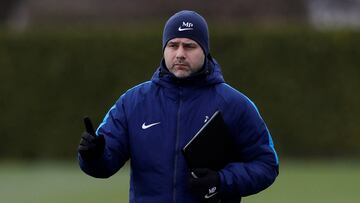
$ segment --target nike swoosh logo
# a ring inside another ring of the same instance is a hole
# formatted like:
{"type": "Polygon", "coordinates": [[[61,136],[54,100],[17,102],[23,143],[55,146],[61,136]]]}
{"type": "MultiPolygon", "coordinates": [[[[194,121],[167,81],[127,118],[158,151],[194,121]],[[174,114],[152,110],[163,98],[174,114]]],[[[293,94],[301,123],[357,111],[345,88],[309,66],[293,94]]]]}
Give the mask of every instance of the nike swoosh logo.
{"type": "Polygon", "coordinates": [[[179,31],[193,30],[193,28],[183,28],[179,27],[178,30],[179,31]]]}
{"type": "Polygon", "coordinates": [[[216,192],[211,194],[207,194],[204,196],[206,200],[207,199],[208,199],[212,197],[218,193],[219,192],[216,192]]]}
{"type": "Polygon", "coordinates": [[[146,126],[145,121],[142,125],[142,129],[147,129],[153,126],[160,124],[160,122],[154,123],[147,125],[146,126]]]}

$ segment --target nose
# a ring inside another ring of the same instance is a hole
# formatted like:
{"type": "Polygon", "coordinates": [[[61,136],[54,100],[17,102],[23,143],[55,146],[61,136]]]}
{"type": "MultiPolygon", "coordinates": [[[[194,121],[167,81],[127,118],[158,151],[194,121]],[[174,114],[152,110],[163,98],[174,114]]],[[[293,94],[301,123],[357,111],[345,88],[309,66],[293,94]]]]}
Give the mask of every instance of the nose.
{"type": "Polygon", "coordinates": [[[185,59],[185,51],[183,47],[184,46],[179,46],[176,53],[176,58],[179,59],[183,59],[181,60],[185,59]]]}

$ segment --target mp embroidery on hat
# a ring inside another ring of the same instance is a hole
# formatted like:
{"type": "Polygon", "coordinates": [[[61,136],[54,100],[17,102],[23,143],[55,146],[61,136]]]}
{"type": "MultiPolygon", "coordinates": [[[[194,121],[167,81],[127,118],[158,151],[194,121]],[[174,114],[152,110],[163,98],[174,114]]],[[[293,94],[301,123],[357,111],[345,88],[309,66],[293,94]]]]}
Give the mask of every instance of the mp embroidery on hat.
{"type": "Polygon", "coordinates": [[[183,32],[181,31],[193,30],[194,28],[193,29],[194,25],[192,23],[188,22],[183,22],[182,24],[178,29],[178,31],[183,32]]]}

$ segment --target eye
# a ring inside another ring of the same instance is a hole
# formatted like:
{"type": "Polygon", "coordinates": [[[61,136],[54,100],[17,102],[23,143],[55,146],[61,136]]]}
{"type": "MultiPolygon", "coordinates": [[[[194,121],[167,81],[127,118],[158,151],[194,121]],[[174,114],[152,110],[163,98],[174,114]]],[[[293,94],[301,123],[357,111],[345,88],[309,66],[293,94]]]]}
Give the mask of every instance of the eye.
{"type": "Polygon", "coordinates": [[[171,48],[176,48],[177,46],[177,44],[173,43],[168,43],[168,45],[167,46],[171,48]]]}
{"type": "Polygon", "coordinates": [[[197,47],[197,45],[192,43],[188,44],[185,44],[184,47],[190,49],[198,48],[197,47]]]}

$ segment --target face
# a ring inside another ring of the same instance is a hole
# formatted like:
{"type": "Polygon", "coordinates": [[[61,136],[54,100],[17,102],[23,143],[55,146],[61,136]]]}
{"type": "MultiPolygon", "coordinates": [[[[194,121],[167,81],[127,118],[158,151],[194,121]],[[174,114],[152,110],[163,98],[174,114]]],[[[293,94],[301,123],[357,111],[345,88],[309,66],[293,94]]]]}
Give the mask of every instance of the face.
{"type": "Polygon", "coordinates": [[[174,74],[178,78],[185,78],[198,71],[202,68],[205,58],[204,52],[199,44],[193,40],[186,38],[174,38],[168,42],[164,50],[164,55],[165,63],[169,71],[174,74]]]}

